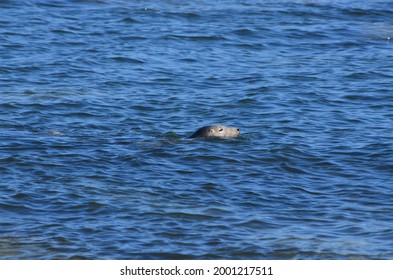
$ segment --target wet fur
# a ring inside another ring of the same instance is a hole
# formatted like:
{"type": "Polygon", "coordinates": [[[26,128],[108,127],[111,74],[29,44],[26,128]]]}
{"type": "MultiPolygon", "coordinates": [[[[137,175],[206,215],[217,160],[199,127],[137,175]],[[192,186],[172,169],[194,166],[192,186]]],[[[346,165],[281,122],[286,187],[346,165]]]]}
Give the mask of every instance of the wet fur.
{"type": "Polygon", "coordinates": [[[222,126],[221,125],[218,125],[214,126],[205,126],[200,128],[192,134],[189,138],[229,138],[236,137],[240,135],[240,131],[238,128],[222,126]]]}

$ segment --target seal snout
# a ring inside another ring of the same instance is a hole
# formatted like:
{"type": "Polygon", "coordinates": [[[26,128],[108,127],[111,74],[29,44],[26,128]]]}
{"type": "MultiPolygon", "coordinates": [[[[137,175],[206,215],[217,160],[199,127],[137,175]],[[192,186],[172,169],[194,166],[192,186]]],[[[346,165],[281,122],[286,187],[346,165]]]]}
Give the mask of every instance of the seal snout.
{"type": "Polygon", "coordinates": [[[237,137],[240,135],[240,130],[239,128],[218,125],[214,126],[205,126],[200,128],[191,135],[190,138],[194,138],[198,137],[205,138],[221,138],[223,139],[237,137]]]}

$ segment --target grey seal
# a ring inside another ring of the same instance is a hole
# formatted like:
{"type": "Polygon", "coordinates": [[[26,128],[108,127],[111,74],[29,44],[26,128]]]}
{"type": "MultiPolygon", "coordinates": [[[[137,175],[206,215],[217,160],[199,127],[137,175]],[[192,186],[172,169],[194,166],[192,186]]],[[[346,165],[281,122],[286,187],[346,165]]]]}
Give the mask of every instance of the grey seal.
{"type": "Polygon", "coordinates": [[[197,137],[206,138],[224,138],[222,139],[237,137],[240,135],[240,131],[238,128],[219,125],[214,125],[212,126],[205,126],[200,128],[193,133],[189,138],[199,138],[197,137]]]}

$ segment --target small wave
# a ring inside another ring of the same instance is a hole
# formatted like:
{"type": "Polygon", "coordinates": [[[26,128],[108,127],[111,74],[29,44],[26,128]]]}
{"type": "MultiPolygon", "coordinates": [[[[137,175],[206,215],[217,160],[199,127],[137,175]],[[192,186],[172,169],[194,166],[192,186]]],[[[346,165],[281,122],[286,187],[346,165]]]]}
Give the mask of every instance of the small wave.
{"type": "Polygon", "coordinates": [[[166,39],[187,40],[199,42],[208,41],[222,41],[227,39],[224,36],[216,35],[175,35],[169,35],[165,36],[165,40],[166,39]]]}
{"type": "Polygon", "coordinates": [[[124,63],[139,64],[144,64],[145,62],[139,59],[124,57],[113,57],[110,59],[113,59],[115,61],[124,63]]]}

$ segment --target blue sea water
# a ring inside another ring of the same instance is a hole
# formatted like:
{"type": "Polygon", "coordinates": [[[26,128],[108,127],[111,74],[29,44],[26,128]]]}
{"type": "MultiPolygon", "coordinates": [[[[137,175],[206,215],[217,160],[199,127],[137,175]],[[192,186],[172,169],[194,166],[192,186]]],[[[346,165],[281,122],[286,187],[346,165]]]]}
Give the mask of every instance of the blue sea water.
{"type": "Polygon", "coordinates": [[[0,259],[393,259],[393,1],[307,0],[199,0],[97,1],[1,0],[0,5],[0,259]],[[198,127],[210,124],[222,124],[241,128],[240,138],[221,140],[186,139],[198,127]]]}

